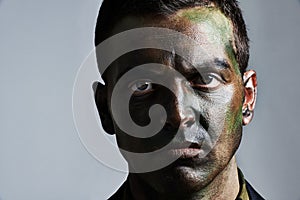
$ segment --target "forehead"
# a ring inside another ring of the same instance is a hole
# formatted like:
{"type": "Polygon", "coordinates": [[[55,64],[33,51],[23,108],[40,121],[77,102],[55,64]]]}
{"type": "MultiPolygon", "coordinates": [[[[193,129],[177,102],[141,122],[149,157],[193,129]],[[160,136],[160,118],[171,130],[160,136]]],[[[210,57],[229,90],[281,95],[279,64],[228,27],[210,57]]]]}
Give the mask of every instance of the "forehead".
{"type": "Polygon", "coordinates": [[[166,16],[159,15],[149,14],[142,16],[129,15],[120,19],[114,26],[112,30],[113,34],[121,32],[127,30],[135,28],[144,27],[159,27],[172,29],[180,32],[185,34],[199,42],[200,44],[204,42],[208,42],[220,44],[224,44],[229,42],[233,42],[233,27],[231,22],[218,8],[214,7],[194,7],[192,8],[187,8],[181,9],[174,13],[166,16]]]}
{"type": "Polygon", "coordinates": [[[197,7],[193,8],[179,10],[174,16],[173,14],[172,19],[180,24],[181,21],[186,23],[186,29],[181,30],[191,37],[193,37],[197,41],[201,43],[207,40],[206,42],[211,43],[218,45],[225,45],[229,43],[233,42],[233,27],[231,21],[218,9],[214,7],[197,7]]]}
{"type": "MultiPolygon", "coordinates": [[[[196,41],[193,45],[180,40],[180,38],[176,42],[178,46],[186,52],[186,54],[190,56],[189,60],[193,60],[191,64],[195,64],[205,62],[208,57],[215,57],[221,59],[227,59],[231,65],[235,68],[232,54],[234,53],[235,49],[234,45],[233,28],[231,21],[218,9],[214,7],[196,7],[192,8],[188,8],[182,9],[168,16],[156,16],[149,14],[142,16],[136,16],[130,15],[120,19],[113,29],[113,34],[119,33],[130,29],[144,27],[158,27],[171,29],[182,33],[196,41]]],[[[149,50],[147,54],[152,57],[161,58],[161,55],[155,55],[156,53],[160,54],[160,51],[155,51],[149,50]]],[[[160,39],[164,40],[168,40],[169,35],[165,35],[160,39]]],[[[145,40],[149,40],[151,43],[151,38],[145,38],[145,40]]]]}

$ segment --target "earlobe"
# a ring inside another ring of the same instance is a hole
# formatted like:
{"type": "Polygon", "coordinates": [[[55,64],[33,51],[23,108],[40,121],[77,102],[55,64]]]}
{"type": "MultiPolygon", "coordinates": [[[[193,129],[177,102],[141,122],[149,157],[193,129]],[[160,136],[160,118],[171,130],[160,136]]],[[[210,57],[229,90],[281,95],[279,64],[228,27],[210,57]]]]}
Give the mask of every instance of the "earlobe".
{"type": "Polygon", "coordinates": [[[104,85],[98,82],[94,84],[96,84],[95,95],[95,101],[100,118],[102,125],[103,129],[109,134],[113,134],[115,133],[113,123],[110,112],[109,111],[108,102],[107,91],[107,87],[104,85]]]}
{"type": "Polygon", "coordinates": [[[257,92],[257,83],[256,72],[253,70],[248,70],[250,71],[246,71],[243,76],[244,84],[244,100],[242,109],[243,115],[243,125],[246,125],[250,123],[253,117],[254,110],[256,102],[257,92]]]}

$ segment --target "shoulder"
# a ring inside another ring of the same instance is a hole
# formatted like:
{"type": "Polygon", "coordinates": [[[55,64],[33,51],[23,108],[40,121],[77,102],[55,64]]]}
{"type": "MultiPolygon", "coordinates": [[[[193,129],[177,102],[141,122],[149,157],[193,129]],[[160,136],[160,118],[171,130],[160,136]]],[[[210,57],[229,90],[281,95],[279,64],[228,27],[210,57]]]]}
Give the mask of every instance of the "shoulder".
{"type": "Polygon", "coordinates": [[[246,187],[248,194],[250,198],[250,200],[264,200],[264,199],[249,183],[249,182],[246,181],[246,187]]]}

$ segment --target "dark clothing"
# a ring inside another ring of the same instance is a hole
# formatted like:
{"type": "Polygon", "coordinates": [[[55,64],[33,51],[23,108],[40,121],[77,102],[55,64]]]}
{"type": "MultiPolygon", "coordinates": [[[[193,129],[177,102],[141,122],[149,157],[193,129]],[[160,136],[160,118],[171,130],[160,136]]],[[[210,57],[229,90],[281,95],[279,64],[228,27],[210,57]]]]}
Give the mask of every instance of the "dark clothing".
{"type": "MultiPolygon", "coordinates": [[[[240,186],[240,190],[236,200],[264,200],[253,188],[244,178],[244,177],[241,171],[238,169],[239,178],[240,186]]],[[[126,180],[113,196],[112,196],[107,200],[132,200],[133,198],[130,191],[129,186],[128,180],[126,180]]]]}
{"type": "Polygon", "coordinates": [[[250,200],[264,200],[264,198],[257,193],[250,184],[246,181],[246,186],[247,190],[250,200]]]}
{"type": "Polygon", "coordinates": [[[238,172],[239,180],[240,190],[238,195],[236,199],[237,200],[264,200],[253,188],[246,180],[241,170],[238,167],[238,172]]]}

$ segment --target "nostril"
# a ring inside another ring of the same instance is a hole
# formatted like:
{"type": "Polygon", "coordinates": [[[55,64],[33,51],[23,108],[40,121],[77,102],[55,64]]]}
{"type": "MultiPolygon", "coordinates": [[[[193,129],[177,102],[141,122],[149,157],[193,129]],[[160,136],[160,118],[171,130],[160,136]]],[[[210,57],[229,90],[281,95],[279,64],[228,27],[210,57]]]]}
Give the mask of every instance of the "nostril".
{"type": "Polygon", "coordinates": [[[182,125],[184,127],[191,127],[195,122],[195,118],[193,117],[188,117],[184,119],[183,118],[182,125]]]}
{"type": "Polygon", "coordinates": [[[188,121],[185,123],[187,127],[188,127],[192,126],[194,122],[190,121],[188,121]]]}

